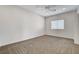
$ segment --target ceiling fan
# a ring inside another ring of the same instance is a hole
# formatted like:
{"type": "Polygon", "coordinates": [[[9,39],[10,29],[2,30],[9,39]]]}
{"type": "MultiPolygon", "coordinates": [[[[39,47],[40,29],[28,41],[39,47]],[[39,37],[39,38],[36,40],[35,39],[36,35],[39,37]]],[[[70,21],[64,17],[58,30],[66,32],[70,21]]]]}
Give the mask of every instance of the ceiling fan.
{"type": "Polygon", "coordinates": [[[57,11],[56,6],[58,5],[37,5],[36,8],[40,9],[44,9],[50,11],[57,11]]]}

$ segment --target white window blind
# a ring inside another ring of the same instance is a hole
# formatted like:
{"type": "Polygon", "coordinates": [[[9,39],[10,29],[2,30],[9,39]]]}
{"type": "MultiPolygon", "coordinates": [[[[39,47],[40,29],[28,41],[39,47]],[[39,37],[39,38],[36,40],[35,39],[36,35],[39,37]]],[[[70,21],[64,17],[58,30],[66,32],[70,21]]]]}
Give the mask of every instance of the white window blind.
{"type": "Polygon", "coordinates": [[[51,22],[51,29],[64,29],[64,20],[55,20],[51,22]]]}

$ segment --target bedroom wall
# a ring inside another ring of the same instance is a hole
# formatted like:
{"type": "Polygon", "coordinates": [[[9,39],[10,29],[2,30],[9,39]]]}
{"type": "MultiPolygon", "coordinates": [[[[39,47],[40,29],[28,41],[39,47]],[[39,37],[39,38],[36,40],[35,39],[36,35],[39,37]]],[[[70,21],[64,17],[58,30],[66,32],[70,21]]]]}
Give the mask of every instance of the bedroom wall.
{"type": "Polygon", "coordinates": [[[16,6],[0,6],[0,46],[3,46],[4,45],[13,43],[25,40],[39,36],[44,35],[44,18],[35,14],[32,13],[28,11],[23,9],[16,6]]]}
{"type": "Polygon", "coordinates": [[[76,16],[77,19],[73,22],[75,22],[74,26],[75,24],[74,36],[74,42],[75,44],[79,44],[79,13],[77,11],[77,18],[76,16]]]}
{"type": "Polygon", "coordinates": [[[46,17],[46,34],[49,35],[61,37],[69,38],[74,39],[75,36],[74,36],[76,33],[75,34],[76,30],[76,29],[75,25],[76,27],[75,22],[76,24],[75,20],[77,20],[77,13],[74,11],[70,11],[72,12],[62,13],[64,14],[53,15],[55,16],[46,17]],[[64,22],[64,27],[66,27],[62,30],[55,30],[51,29],[51,21],[53,20],[57,20],[55,19],[64,20],[65,24],[64,22]]]}

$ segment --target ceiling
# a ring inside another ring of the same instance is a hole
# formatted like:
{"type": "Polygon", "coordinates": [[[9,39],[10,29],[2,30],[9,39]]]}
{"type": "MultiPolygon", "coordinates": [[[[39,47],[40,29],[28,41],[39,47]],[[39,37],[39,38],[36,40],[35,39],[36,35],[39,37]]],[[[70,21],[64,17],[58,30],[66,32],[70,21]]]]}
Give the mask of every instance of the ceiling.
{"type": "Polygon", "coordinates": [[[58,14],[70,11],[77,9],[78,6],[76,5],[20,5],[20,7],[30,11],[39,15],[44,16],[49,16],[58,14]]]}

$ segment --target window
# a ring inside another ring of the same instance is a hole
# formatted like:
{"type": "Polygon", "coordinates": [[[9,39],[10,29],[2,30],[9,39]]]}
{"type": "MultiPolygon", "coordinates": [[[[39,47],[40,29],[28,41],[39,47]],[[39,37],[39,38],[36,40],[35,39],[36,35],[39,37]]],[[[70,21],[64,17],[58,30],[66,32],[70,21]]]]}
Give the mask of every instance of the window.
{"type": "Polygon", "coordinates": [[[51,22],[51,29],[64,29],[64,20],[55,20],[51,22]]]}

